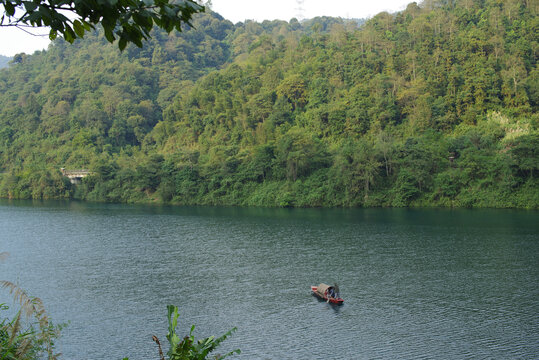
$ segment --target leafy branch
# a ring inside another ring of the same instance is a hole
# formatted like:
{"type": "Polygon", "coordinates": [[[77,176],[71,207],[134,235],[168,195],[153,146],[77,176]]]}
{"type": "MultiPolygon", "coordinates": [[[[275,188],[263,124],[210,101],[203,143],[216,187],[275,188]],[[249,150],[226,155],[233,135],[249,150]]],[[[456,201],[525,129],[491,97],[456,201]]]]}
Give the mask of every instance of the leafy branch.
{"type": "Polygon", "coordinates": [[[191,0],[111,0],[107,1],[93,0],[34,0],[30,1],[18,0],[0,0],[0,5],[4,6],[4,13],[0,18],[0,26],[14,26],[20,28],[29,27],[50,27],[49,38],[53,41],[60,33],[67,42],[73,43],[75,39],[84,37],[85,33],[94,29],[99,23],[103,27],[106,39],[112,43],[118,38],[118,45],[121,51],[126,47],[127,43],[133,43],[142,48],[142,40],[150,39],[150,32],[154,25],[159,27],[170,33],[174,29],[182,32],[182,23],[191,26],[190,20],[195,13],[204,12],[206,7],[191,0]]]}

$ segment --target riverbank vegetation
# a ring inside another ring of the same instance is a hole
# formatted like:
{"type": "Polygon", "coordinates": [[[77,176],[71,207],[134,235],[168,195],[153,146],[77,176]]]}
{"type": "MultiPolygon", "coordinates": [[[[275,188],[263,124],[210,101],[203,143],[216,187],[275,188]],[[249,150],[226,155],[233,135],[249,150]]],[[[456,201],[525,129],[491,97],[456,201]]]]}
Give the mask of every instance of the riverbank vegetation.
{"type": "Polygon", "coordinates": [[[539,208],[539,122],[538,20],[536,3],[517,0],[454,1],[430,0],[395,14],[381,13],[365,22],[323,18],[302,22],[264,21],[233,24],[211,11],[194,17],[194,28],[169,36],[156,30],[142,49],[130,45],[121,53],[98,31],[71,45],[57,39],[46,52],[15,55],[9,68],[0,71],[0,196],[10,198],[72,198],[96,201],[216,205],[317,207],[322,206],[419,206],[539,208]],[[58,169],[89,168],[93,174],[74,187],[58,169]]]}
{"type": "Polygon", "coordinates": [[[5,304],[0,304],[0,359],[11,360],[27,360],[47,358],[49,360],[55,360],[59,358],[60,354],[54,352],[55,345],[54,340],[60,336],[61,326],[56,326],[51,323],[40,299],[36,297],[30,297],[21,289],[13,283],[6,281],[1,281],[0,286],[9,288],[14,294],[14,296],[21,306],[14,317],[4,316],[4,312],[8,311],[10,307],[5,304]]]}
{"type": "MultiPolygon", "coordinates": [[[[40,298],[30,296],[15,283],[5,280],[0,280],[0,288],[9,292],[13,297],[14,302],[18,304],[19,308],[14,315],[10,316],[9,307],[6,303],[0,303],[0,359],[5,360],[22,360],[43,359],[54,360],[59,358],[60,354],[55,352],[55,341],[59,336],[63,325],[54,325],[50,319],[40,298]]],[[[0,263],[9,255],[5,252],[0,252],[0,263]]]]}
{"type": "MultiPolygon", "coordinates": [[[[216,348],[234,332],[238,329],[234,328],[217,338],[213,336],[196,341],[193,334],[195,328],[194,324],[191,328],[189,335],[181,339],[176,332],[177,322],[179,316],[178,307],[171,305],[167,305],[168,317],[168,328],[167,339],[169,343],[169,348],[167,355],[167,360],[202,360],[211,358],[217,360],[224,359],[234,354],[239,354],[242,352],[238,349],[231,351],[223,355],[219,354],[215,354],[216,348]]],[[[153,339],[157,346],[160,360],[166,360],[159,340],[154,334],[153,339]]],[[[128,360],[128,358],[123,359],[128,360]]]]}

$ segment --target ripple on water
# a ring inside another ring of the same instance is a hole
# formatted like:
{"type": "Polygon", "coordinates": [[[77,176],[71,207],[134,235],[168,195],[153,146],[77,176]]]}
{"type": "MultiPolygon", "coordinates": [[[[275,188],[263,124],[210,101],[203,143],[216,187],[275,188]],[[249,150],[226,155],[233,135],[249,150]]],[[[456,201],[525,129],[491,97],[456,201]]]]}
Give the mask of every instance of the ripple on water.
{"type": "Polygon", "coordinates": [[[537,213],[497,211],[452,211],[388,209],[328,210],[177,208],[160,208],[99,204],[54,205],[32,206],[22,203],[16,206],[0,202],[0,249],[13,254],[2,270],[2,277],[18,280],[23,287],[43,298],[55,321],[71,321],[60,344],[66,359],[118,359],[128,356],[132,360],[153,358],[157,355],[150,335],[157,334],[164,342],[166,331],[166,305],[172,303],[180,306],[180,333],[188,333],[191,324],[197,324],[195,332],[198,337],[221,334],[235,325],[239,330],[223,344],[222,352],[241,347],[243,359],[285,359],[340,358],[345,359],[430,358],[535,358],[539,352],[539,263],[539,234],[537,213]],[[309,293],[310,285],[339,282],[345,305],[338,307],[319,301],[309,293]]]}

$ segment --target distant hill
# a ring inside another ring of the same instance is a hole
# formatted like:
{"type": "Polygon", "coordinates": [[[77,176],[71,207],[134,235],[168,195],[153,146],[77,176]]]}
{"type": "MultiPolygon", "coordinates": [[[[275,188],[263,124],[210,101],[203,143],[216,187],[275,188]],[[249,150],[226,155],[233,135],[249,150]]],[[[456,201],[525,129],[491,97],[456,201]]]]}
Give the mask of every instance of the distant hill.
{"type": "Polygon", "coordinates": [[[142,49],[132,46],[121,53],[97,31],[72,45],[57,39],[47,51],[19,57],[0,77],[0,198],[73,198],[98,201],[261,206],[426,206],[539,208],[539,71],[537,67],[537,7],[522,1],[454,1],[434,0],[418,6],[415,2],[397,14],[381,13],[363,23],[325,17],[306,20],[231,23],[215,13],[199,14],[193,21],[194,28],[169,35],[156,30],[142,49]],[[74,187],[59,169],[89,169],[92,173],[74,187]]]}
{"type": "Polygon", "coordinates": [[[7,67],[9,62],[9,61],[13,58],[1,55],[0,56],[0,68],[2,68],[7,67]]]}

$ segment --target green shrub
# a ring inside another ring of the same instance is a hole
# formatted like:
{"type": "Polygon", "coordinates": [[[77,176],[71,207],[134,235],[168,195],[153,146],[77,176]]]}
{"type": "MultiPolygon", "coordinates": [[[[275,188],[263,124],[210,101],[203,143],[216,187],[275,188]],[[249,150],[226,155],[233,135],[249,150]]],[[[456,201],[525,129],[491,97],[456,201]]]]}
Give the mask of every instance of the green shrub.
{"type": "MultiPolygon", "coordinates": [[[[201,360],[208,359],[212,352],[237,329],[235,327],[221,336],[217,338],[213,336],[200,340],[196,341],[193,334],[195,328],[194,324],[191,328],[189,335],[180,340],[176,332],[177,322],[179,315],[177,306],[172,305],[167,305],[168,315],[168,333],[166,337],[169,342],[169,351],[167,352],[168,360],[201,360]]],[[[223,355],[217,354],[213,355],[213,359],[223,359],[235,353],[240,354],[241,350],[237,349],[223,355]]],[[[158,346],[160,359],[165,360],[159,339],[155,336],[152,337],[158,346]]],[[[126,357],[122,360],[128,360],[126,357]]]]}

